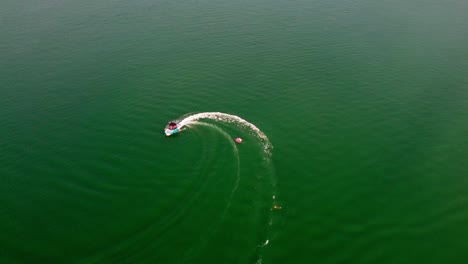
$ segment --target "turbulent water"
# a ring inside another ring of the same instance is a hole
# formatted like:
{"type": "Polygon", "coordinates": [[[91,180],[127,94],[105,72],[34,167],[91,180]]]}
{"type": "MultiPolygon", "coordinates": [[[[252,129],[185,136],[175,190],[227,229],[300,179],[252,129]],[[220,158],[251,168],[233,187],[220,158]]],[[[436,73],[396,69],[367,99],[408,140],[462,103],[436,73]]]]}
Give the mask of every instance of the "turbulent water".
{"type": "Polygon", "coordinates": [[[233,123],[242,128],[246,128],[252,131],[258,139],[262,142],[265,153],[267,156],[267,162],[271,163],[270,159],[271,157],[272,145],[267,136],[258,128],[254,125],[243,119],[237,116],[224,113],[216,112],[203,112],[205,113],[200,113],[187,116],[181,119],[179,123],[181,127],[187,126],[191,124],[197,124],[196,120],[205,119],[209,119],[214,120],[220,122],[233,123]]]}
{"type": "Polygon", "coordinates": [[[468,1],[401,0],[379,1],[182,0],[84,1],[58,0],[25,1],[5,0],[0,5],[0,263],[382,263],[464,263],[468,257],[468,179],[468,48],[468,1]],[[162,131],[166,123],[175,119],[185,127],[182,132],[167,138],[162,131]],[[233,140],[242,137],[242,145],[233,140]]]}

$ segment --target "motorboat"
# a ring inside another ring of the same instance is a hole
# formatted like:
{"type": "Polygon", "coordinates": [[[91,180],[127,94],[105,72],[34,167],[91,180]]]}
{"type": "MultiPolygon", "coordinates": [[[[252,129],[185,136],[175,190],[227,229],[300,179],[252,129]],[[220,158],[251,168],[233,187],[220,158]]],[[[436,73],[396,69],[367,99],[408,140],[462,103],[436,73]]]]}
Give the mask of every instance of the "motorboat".
{"type": "Polygon", "coordinates": [[[165,127],[164,131],[166,135],[166,136],[170,136],[175,134],[181,131],[181,128],[180,128],[178,123],[174,121],[170,121],[166,127],[165,127]]]}

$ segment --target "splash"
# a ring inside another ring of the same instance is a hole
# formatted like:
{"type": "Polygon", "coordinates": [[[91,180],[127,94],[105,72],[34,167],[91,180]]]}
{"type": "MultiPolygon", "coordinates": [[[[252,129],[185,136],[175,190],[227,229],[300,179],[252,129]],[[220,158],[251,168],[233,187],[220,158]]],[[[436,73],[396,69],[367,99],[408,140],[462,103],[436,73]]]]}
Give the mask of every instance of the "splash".
{"type": "Polygon", "coordinates": [[[260,129],[251,123],[243,119],[238,116],[219,112],[204,112],[190,115],[185,117],[178,122],[181,128],[188,126],[196,123],[196,121],[204,119],[208,119],[220,122],[229,123],[233,123],[241,127],[247,128],[262,142],[263,148],[265,153],[268,154],[268,158],[271,158],[272,151],[273,147],[268,138],[260,129]]]}

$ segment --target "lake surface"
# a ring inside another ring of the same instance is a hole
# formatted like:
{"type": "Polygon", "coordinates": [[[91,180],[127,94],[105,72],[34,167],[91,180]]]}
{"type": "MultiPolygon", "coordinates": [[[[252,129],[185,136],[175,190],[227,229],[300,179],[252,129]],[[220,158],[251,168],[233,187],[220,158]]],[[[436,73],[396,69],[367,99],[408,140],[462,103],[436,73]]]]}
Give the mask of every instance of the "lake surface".
{"type": "Polygon", "coordinates": [[[380,1],[181,0],[87,1],[55,0],[27,1],[8,0],[0,2],[0,263],[428,263],[464,263],[468,257],[468,1],[400,0],[380,1]],[[181,120],[202,112],[225,112],[199,119],[179,134],[166,138],[162,130],[169,120],[181,120]],[[234,144],[236,136],[244,138],[243,144],[234,144]]]}

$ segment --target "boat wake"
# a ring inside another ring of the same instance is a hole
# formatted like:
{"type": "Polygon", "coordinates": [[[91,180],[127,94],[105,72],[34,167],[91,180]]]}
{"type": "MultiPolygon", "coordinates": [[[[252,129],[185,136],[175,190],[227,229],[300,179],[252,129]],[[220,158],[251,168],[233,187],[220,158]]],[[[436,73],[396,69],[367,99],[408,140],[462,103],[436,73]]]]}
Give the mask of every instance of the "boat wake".
{"type": "Polygon", "coordinates": [[[234,151],[235,156],[237,163],[237,169],[236,180],[231,192],[230,196],[225,208],[222,216],[221,219],[225,218],[226,214],[229,209],[231,205],[234,194],[236,191],[239,185],[240,179],[240,163],[238,151],[237,146],[232,141],[229,136],[225,131],[220,128],[219,128],[214,125],[206,123],[195,121],[193,121],[192,124],[204,126],[206,126],[214,129],[221,133],[228,141],[231,145],[234,151]]]}
{"type": "MultiPolygon", "coordinates": [[[[219,112],[204,112],[202,113],[190,114],[183,116],[176,121],[179,125],[181,129],[194,128],[200,126],[208,127],[217,131],[230,142],[236,158],[237,166],[237,173],[235,182],[232,188],[223,212],[220,219],[223,221],[228,213],[241,179],[240,172],[240,162],[238,146],[234,142],[232,137],[221,127],[216,124],[221,123],[227,124],[230,127],[235,126],[235,128],[241,132],[251,134],[260,141],[262,149],[261,155],[263,160],[262,168],[262,173],[249,172],[250,175],[262,175],[267,177],[257,181],[257,192],[261,190],[262,195],[256,194],[252,196],[252,203],[258,203],[264,205],[258,208],[259,212],[263,211],[261,218],[262,225],[264,229],[258,233],[256,248],[254,250],[253,263],[261,263],[263,259],[262,254],[263,248],[270,244],[272,235],[270,231],[273,223],[273,212],[277,202],[275,189],[276,183],[274,167],[272,163],[272,153],[273,147],[268,137],[255,125],[238,116],[219,112]],[[260,197],[270,197],[268,201],[260,197]],[[259,198],[264,202],[257,201],[259,198]]],[[[253,178],[244,180],[251,182],[253,178]]],[[[212,232],[216,232],[217,227],[212,232]]]]}
{"type": "Polygon", "coordinates": [[[207,119],[212,120],[219,122],[229,123],[237,125],[238,127],[247,128],[262,142],[265,153],[268,155],[268,158],[271,158],[272,151],[273,147],[268,138],[260,129],[251,123],[243,119],[238,116],[219,112],[202,112],[204,113],[199,113],[186,116],[179,120],[178,122],[181,128],[186,126],[193,125],[199,120],[207,119]]]}

